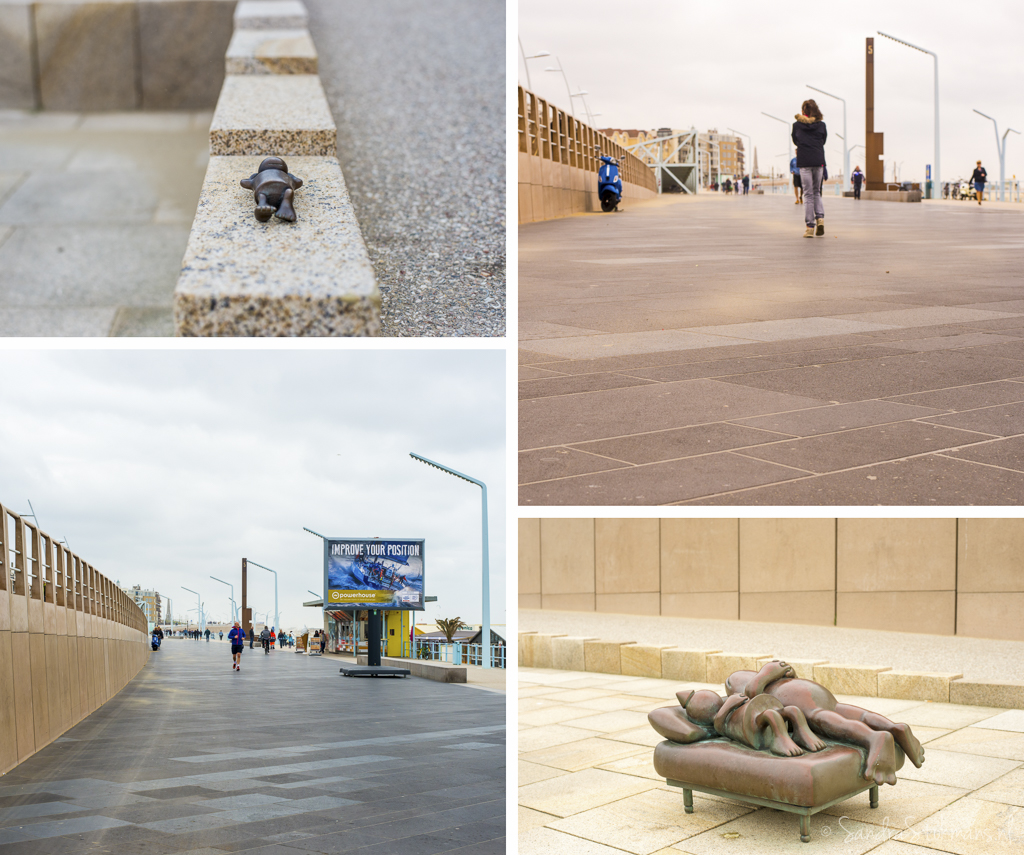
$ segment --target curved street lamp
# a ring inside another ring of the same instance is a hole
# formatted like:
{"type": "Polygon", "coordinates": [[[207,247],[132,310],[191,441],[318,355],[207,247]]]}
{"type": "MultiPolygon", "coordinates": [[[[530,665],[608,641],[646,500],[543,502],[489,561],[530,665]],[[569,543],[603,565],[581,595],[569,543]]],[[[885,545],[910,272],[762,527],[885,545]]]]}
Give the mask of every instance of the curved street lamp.
{"type": "Polygon", "coordinates": [[[410,457],[434,468],[481,487],[482,491],[482,629],[481,633],[482,661],[482,667],[491,668],[491,637],[489,603],[489,557],[487,503],[487,489],[485,483],[476,479],[414,453],[410,453],[410,457]]]}
{"type": "Polygon", "coordinates": [[[998,124],[994,118],[974,108],[975,113],[991,120],[994,126],[1000,167],[1000,201],[1005,201],[1005,162],[1006,140],[1007,134],[1011,132],[1020,135],[1020,132],[1008,127],[1000,139],[998,132],[998,124]]]}
{"type": "Polygon", "coordinates": [[[847,147],[846,101],[845,99],[822,90],[808,84],[807,87],[815,91],[842,102],[843,106],[843,173],[844,177],[843,188],[845,191],[850,181],[850,170],[849,151],[847,147]]]}
{"type": "Polygon", "coordinates": [[[255,562],[250,559],[247,559],[247,563],[268,571],[274,574],[275,580],[275,627],[278,631],[280,627],[278,622],[279,618],[278,607],[278,575],[276,571],[255,562]]]}

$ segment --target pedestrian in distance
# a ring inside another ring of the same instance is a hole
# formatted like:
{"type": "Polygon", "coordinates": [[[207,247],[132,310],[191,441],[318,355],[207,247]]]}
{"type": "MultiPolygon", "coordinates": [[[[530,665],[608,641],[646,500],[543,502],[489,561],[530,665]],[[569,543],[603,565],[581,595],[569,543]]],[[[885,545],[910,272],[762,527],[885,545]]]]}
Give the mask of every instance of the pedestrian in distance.
{"type": "Polygon", "coordinates": [[[982,199],[987,179],[987,173],[982,165],[982,161],[978,160],[971,179],[979,207],[982,203],[982,199]]]}
{"type": "Polygon", "coordinates": [[[205,631],[205,636],[207,644],[208,643],[210,639],[211,631],[207,628],[205,631]]]}
{"type": "Polygon", "coordinates": [[[246,634],[241,628],[239,622],[235,621],[233,628],[229,632],[229,641],[231,645],[231,650],[233,662],[233,670],[240,671],[240,660],[244,645],[246,634]]]}
{"type": "Polygon", "coordinates": [[[743,190],[743,195],[748,195],[750,186],[750,178],[749,174],[743,176],[742,182],[743,190]]]}
{"type": "Polygon", "coordinates": [[[260,634],[260,638],[265,654],[269,654],[270,646],[270,631],[265,625],[260,634]]]}
{"type": "Polygon", "coordinates": [[[824,148],[827,138],[827,129],[821,112],[813,98],[803,102],[800,113],[796,115],[792,130],[792,139],[797,148],[797,165],[800,171],[801,186],[803,192],[806,228],[803,237],[824,236],[824,212],[821,194],[822,182],[826,176],[824,148]]]}
{"type": "Polygon", "coordinates": [[[861,188],[864,178],[864,174],[861,170],[860,166],[858,164],[852,174],[854,198],[858,201],[861,197],[861,188]]]}
{"type": "Polygon", "coordinates": [[[248,631],[249,645],[250,650],[254,649],[253,648],[254,638],[255,635],[254,628],[251,624],[248,631]]]}
{"type": "Polygon", "coordinates": [[[223,641],[224,635],[224,633],[222,629],[219,633],[219,640],[222,641],[223,641]]]}
{"type": "Polygon", "coordinates": [[[795,197],[795,204],[799,205],[803,202],[801,180],[799,169],[797,165],[797,158],[793,157],[790,162],[790,171],[793,177],[793,182],[795,197]]]}
{"type": "Polygon", "coordinates": [[[271,628],[270,637],[270,649],[273,650],[275,649],[275,644],[277,637],[277,635],[274,628],[271,628]]]}

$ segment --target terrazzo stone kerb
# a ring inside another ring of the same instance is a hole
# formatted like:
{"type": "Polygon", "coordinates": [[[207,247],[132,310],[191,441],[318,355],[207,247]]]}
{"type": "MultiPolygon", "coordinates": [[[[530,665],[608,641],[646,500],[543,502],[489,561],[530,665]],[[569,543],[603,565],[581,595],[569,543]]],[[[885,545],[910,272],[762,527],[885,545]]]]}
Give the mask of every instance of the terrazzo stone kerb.
{"type": "Polygon", "coordinates": [[[226,54],[226,73],[231,75],[309,74],[314,75],[318,73],[318,56],[315,45],[308,31],[304,29],[270,30],[247,30],[241,29],[234,32],[226,54]]]}
{"type": "Polygon", "coordinates": [[[236,7],[234,19],[236,29],[261,30],[276,29],[305,28],[308,24],[308,14],[304,5],[298,0],[241,0],[236,7]]]}
{"type": "Polygon", "coordinates": [[[336,128],[318,75],[294,74],[290,75],[227,75],[210,128],[210,155],[332,156],[336,153],[337,139],[336,128]]]}
{"type": "Polygon", "coordinates": [[[262,157],[211,157],[174,298],[176,335],[183,336],[375,336],[380,331],[380,294],[337,159],[330,157],[288,157],[288,170],[305,181],[295,194],[296,223],[286,223],[273,218],[266,224],[254,220],[252,193],[239,186],[239,181],[255,172],[262,157]]]}

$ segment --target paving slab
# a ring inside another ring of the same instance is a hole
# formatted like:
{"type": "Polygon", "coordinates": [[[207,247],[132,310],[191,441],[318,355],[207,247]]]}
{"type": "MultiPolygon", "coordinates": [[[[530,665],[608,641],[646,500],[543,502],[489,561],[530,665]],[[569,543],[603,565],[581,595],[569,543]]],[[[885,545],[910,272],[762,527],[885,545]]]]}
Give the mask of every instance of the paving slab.
{"type": "Polygon", "coordinates": [[[402,851],[421,851],[423,833],[431,834],[431,852],[461,852],[469,844],[487,852],[504,849],[504,697],[499,693],[411,678],[401,682],[345,681],[337,673],[335,657],[316,658],[243,651],[242,672],[233,672],[227,645],[168,638],[135,680],[79,725],[0,779],[0,844],[19,844],[21,854],[76,855],[83,851],[151,852],[160,855],[193,851],[260,851],[257,847],[293,845],[306,851],[348,851],[321,847],[315,841],[338,839],[340,830],[360,828],[370,843],[385,841],[402,851]],[[238,709],[253,709],[269,694],[288,698],[290,716],[224,717],[225,697],[238,709]],[[46,801],[15,806],[11,800],[46,793],[46,801]],[[496,746],[496,750],[454,750],[470,744],[496,746]],[[323,716],[324,707],[347,710],[345,716],[323,716]],[[64,820],[52,814],[65,810],[75,812],[64,820]]]}
{"type": "MultiPolygon", "coordinates": [[[[558,390],[557,400],[521,401],[521,448],[580,446],[599,439],[642,448],[659,431],[740,424],[801,437],[821,436],[828,462],[803,459],[807,468],[852,470],[842,475],[823,474],[739,491],[731,483],[685,501],[700,504],[821,504],[894,504],[1019,503],[1024,499],[1011,447],[971,452],[921,447],[877,440],[881,437],[918,437],[922,422],[1010,439],[1024,434],[1016,408],[999,406],[1019,403],[1024,355],[1024,304],[1014,286],[1015,272],[1024,261],[1024,243],[1018,239],[1024,208],[967,210],[943,205],[888,206],[827,198],[829,234],[825,240],[800,241],[800,218],[786,198],[770,196],[731,198],[709,195],[630,204],[622,217],[582,216],[520,226],[520,310],[533,332],[543,335],[544,324],[565,325],[564,331],[523,343],[524,387],[558,390]],[[578,376],[624,374],[667,386],[700,379],[812,399],[816,406],[734,415],[695,399],[676,407],[677,424],[666,425],[659,407],[645,404],[659,397],[657,385],[586,392],[597,379],[573,385],[535,372],[578,376]],[[998,246],[982,265],[956,246],[998,246]],[[928,492],[925,472],[958,473],[959,488],[941,475],[936,489],[928,492]],[[686,335],[728,338],[703,347],[686,335]],[[614,423],[617,434],[585,436],[614,423]],[[893,476],[892,455],[901,455],[899,476],[893,476]],[[889,402],[923,409],[887,410],[889,402]],[[627,313],[634,332],[617,326],[627,313]],[[586,335],[571,335],[571,326],[586,327],[586,335]]],[[[572,468],[529,468],[520,502],[588,505],[591,484],[623,476],[616,471],[589,478],[572,468]],[[543,495],[532,485],[546,481],[543,495]]],[[[666,493],[653,482],[675,477],[673,470],[654,465],[619,498],[627,504],[651,504],[666,493]]],[[[764,443],[749,456],[763,456],[787,448],[764,443]]]]}

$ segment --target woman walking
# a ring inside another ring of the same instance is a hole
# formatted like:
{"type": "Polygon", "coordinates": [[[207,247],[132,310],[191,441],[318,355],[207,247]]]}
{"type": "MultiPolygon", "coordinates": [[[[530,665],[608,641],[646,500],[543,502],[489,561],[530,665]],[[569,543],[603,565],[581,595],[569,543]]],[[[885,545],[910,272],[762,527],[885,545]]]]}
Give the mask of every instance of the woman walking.
{"type": "Polygon", "coordinates": [[[803,102],[800,114],[796,115],[792,131],[792,139],[797,149],[797,165],[799,169],[804,201],[806,230],[803,237],[824,236],[824,213],[821,195],[821,188],[825,166],[824,146],[827,139],[827,130],[820,110],[814,100],[809,99],[803,102]]]}

